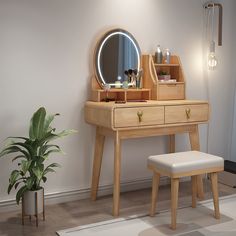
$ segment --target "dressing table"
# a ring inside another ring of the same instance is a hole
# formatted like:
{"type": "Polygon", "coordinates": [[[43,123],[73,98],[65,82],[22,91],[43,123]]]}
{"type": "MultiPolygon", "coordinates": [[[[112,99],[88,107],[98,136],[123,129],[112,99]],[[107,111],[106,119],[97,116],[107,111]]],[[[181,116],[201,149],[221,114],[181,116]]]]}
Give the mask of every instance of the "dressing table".
{"type": "MultiPolygon", "coordinates": [[[[209,105],[207,101],[185,99],[185,82],[182,68],[179,57],[173,55],[169,64],[155,64],[153,55],[141,55],[140,50],[136,41],[130,33],[121,29],[116,29],[106,33],[98,43],[95,53],[95,74],[92,80],[92,86],[91,99],[85,103],[85,118],[86,122],[96,126],[96,139],[94,153],[93,169],[91,191],[91,196],[92,200],[96,200],[102,161],[104,143],[106,135],[114,137],[114,178],[113,201],[113,216],[119,216],[120,190],[121,156],[121,142],[126,139],[141,138],[164,135],[169,135],[169,152],[175,152],[175,134],[182,133],[188,133],[191,147],[192,150],[200,150],[199,141],[198,125],[207,122],[209,118],[209,105]],[[119,88],[115,88],[115,82],[118,76],[124,81],[124,71],[131,68],[143,69],[142,80],[142,88],[132,88],[132,84],[128,89],[119,88]],[[170,76],[175,79],[175,82],[160,82],[158,79],[158,71],[162,70],[171,75],[170,76]],[[104,90],[105,84],[110,84],[111,89],[104,90]]],[[[201,176],[198,176],[198,195],[201,199],[204,196],[201,176]]]]}

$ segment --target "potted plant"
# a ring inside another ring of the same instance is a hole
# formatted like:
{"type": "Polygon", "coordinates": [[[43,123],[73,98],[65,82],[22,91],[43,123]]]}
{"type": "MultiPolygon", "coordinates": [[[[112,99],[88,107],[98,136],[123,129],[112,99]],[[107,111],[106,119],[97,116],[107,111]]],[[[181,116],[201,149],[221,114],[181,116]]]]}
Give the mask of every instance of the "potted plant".
{"type": "Polygon", "coordinates": [[[158,80],[162,80],[166,81],[171,79],[170,73],[169,75],[168,73],[164,71],[160,71],[158,75],[158,80]]]}
{"type": "MultiPolygon", "coordinates": [[[[3,157],[9,154],[14,154],[12,161],[18,161],[18,168],[12,171],[9,179],[8,194],[10,193],[13,187],[18,190],[16,194],[16,201],[18,205],[21,199],[22,201],[22,215],[35,215],[37,219],[38,214],[44,212],[44,192],[41,184],[47,182],[47,173],[55,172],[55,168],[61,166],[57,163],[53,163],[46,165],[45,162],[49,158],[50,154],[55,153],[62,152],[59,146],[51,143],[55,139],[63,137],[75,132],[74,130],[65,130],[56,134],[56,129],[51,127],[51,123],[58,114],[51,115],[47,115],[44,107],[40,107],[33,115],[30,122],[29,133],[29,137],[8,137],[10,143],[6,145],[0,153],[0,157],[3,157]]],[[[22,216],[22,218],[22,224],[24,221],[22,216]]]]}

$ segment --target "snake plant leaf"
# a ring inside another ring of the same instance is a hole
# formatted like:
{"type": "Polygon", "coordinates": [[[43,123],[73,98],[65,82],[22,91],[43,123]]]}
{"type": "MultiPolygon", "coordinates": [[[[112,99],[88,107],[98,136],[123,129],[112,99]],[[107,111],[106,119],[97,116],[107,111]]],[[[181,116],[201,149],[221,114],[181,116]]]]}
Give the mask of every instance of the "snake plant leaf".
{"type": "Polygon", "coordinates": [[[44,128],[44,124],[46,113],[46,111],[44,107],[40,107],[33,115],[32,119],[31,117],[30,128],[29,133],[30,139],[34,140],[38,139],[39,141],[43,136],[45,132],[44,128]]]}
{"type": "Polygon", "coordinates": [[[19,206],[19,203],[25,191],[26,192],[28,190],[26,185],[25,185],[21,187],[18,191],[16,195],[16,201],[19,206]]]}

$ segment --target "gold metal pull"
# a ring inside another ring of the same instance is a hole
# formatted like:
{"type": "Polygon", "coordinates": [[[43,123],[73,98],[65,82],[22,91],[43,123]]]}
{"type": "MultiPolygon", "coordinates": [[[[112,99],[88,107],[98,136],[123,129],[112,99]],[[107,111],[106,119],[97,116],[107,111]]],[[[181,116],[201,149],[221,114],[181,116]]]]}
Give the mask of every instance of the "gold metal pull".
{"type": "Polygon", "coordinates": [[[142,113],[142,111],[138,111],[137,114],[139,122],[139,123],[142,122],[143,111],[142,113]]]}
{"type": "Polygon", "coordinates": [[[190,119],[191,113],[191,109],[189,108],[185,110],[187,119],[190,119]]]}

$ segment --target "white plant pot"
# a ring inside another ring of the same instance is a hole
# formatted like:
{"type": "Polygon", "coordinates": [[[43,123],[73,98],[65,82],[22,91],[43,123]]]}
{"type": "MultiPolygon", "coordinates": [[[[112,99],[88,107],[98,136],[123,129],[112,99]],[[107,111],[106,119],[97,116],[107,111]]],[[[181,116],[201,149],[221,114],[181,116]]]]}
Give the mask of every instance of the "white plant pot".
{"type": "Polygon", "coordinates": [[[27,215],[34,215],[39,214],[43,212],[44,202],[44,192],[43,187],[42,189],[35,191],[28,191],[24,193],[23,200],[23,206],[24,214],[27,215]],[[37,203],[36,200],[36,193],[37,195],[37,203]]]}

